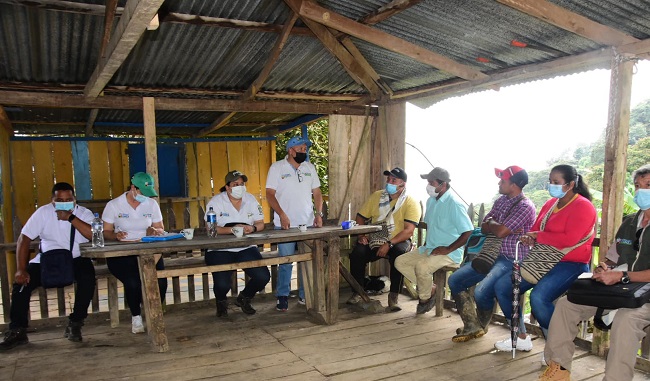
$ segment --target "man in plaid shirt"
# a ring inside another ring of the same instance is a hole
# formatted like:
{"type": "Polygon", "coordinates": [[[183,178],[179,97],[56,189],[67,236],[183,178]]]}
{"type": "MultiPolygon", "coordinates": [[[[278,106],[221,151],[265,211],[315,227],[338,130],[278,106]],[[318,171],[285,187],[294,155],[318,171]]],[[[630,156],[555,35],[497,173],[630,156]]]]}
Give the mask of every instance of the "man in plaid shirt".
{"type": "MultiPolygon", "coordinates": [[[[448,282],[459,313],[465,326],[457,331],[457,335],[451,339],[455,342],[462,342],[483,336],[487,331],[493,310],[495,297],[494,282],[507,272],[512,270],[512,263],[514,259],[517,242],[520,236],[531,228],[535,220],[536,211],[534,205],[524,194],[522,189],[528,182],[528,175],[525,170],[517,166],[511,166],[503,170],[494,168],[496,176],[500,178],[499,185],[499,192],[502,196],[496,200],[492,209],[485,217],[480,228],[484,234],[491,234],[503,240],[499,255],[488,273],[484,274],[477,271],[468,263],[452,274],[448,282]],[[468,291],[470,287],[476,285],[474,293],[475,305],[468,291]]],[[[532,343],[530,337],[526,337],[524,327],[520,331],[524,340],[518,340],[517,348],[521,350],[532,350],[532,343]]],[[[520,256],[526,256],[528,247],[520,247],[520,256]]],[[[511,348],[510,337],[506,344],[511,348]]]]}

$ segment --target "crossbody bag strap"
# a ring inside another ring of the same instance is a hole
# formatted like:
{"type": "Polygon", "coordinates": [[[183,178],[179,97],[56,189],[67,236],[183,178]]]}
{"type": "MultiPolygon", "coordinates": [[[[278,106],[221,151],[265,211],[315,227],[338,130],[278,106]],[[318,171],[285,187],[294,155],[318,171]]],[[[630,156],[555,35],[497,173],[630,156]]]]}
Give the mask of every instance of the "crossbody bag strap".
{"type": "Polygon", "coordinates": [[[526,198],[526,197],[522,195],[522,197],[521,197],[510,206],[506,213],[504,217],[504,223],[509,216],[516,205],[526,198]]]}
{"type": "Polygon", "coordinates": [[[74,242],[75,234],[76,230],[72,224],[71,223],[70,240],[70,249],[69,249],[72,254],[72,252],[74,242]]]}
{"type": "Polygon", "coordinates": [[[557,205],[559,201],[559,199],[556,199],[555,203],[552,205],[544,216],[542,220],[540,225],[541,231],[544,231],[545,229],[546,224],[550,218],[550,217],[552,214],[554,209],[557,205]]]}

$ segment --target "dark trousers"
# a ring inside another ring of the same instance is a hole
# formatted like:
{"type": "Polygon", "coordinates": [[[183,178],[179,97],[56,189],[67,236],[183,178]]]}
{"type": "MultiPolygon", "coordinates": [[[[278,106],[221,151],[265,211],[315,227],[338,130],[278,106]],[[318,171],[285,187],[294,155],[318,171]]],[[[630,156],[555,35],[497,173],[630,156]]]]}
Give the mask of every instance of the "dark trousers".
{"type": "MultiPolygon", "coordinates": [[[[238,252],[224,251],[216,251],[208,250],[205,255],[205,261],[207,265],[217,265],[256,260],[263,259],[257,247],[250,247],[246,249],[238,252]]],[[[245,273],[250,279],[241,292],[244,296],[250,298],[254,297],[256,293],[264,289],[270,280],[270,273],[267,267],[260,267],[244,269],[245,273]]],[[[213,290],[216,298],[219,301],[226,300],[226,296],[231,287],[231,282],[233,271],[212,272],[214,286],[213,290]]]]}
{"type": "MultiPolygon", "coordinates": [[[[357,243],[350,255],[350,270],[351,274],[359,284],[363,287],[364,283],[366,263],[377,261],[382,258],[377,256],[378,248],[370,249],[369,245],[364,245],[357,243]]],[[[402,287],[403,281],[403,275],[395,268],[394,263],[396,258],[410,250],[412,241],[408,240],[394,245],[388,252],[387,257],[390,264],[390,292],[399,293],[402,287]]]]}
{"type": "MultiPolygon", "coordinates": [[[[141,315],[142,292],[142,288],[137,256],[125,256],[121,257],[107,258],[107,266],[111,273],[123,283],[125,296],[127,302],[132,315],[133,316],[141,315]]],[[[167,278],[159,278],[158,283],[162,303],[165,301],[165,295],[167,288],[167,278]]],[[[157,270],[164,270],[164,262],[162,256],[155,266],[157,270]]]]}
{"type": "MultiPolygon", "coordinates": [[[[70,321],[81,322],[88,316],[88,308],[93,296],[96,282],[94,266],[90,259],[78,257],[73,260],[75,283],[76,281],[75,298],[73,311],[69,316],[70,321]]],[[[30,276],[30,282],[24,286],[17,284],[13,284],[12,295],[12,300],[10,310],[10,329],[27,328],[30,300],[32,292],[41,285],[41,265],[38,263],[29,263],[27,269],[30,276]]]]}

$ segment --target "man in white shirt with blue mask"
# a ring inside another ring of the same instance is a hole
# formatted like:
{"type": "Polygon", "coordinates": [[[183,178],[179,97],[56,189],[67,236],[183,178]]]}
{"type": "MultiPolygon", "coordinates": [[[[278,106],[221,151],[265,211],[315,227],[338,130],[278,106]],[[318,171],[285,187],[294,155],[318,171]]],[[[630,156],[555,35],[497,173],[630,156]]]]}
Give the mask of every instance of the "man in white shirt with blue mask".
{"type": "Polygon", "coordinates": [[[19,345],[28,343],[26,332],[28,324],[30,296],[33,291],[41,285],[41,266],[40,261],[41,253],[57,249],[72,249],[74,276],[76,285],[73,310],[64,334],[71,342],[82,342],[81,330],[95,289],[95,272],[91,259],[80,257],[79,244],[88,242],[92,236],[90,224],[95,216],[88,208],[77,205],[73,187],[67,183],[62,182],[54,185],[52,189],[52,202],[38,208],[24,225],[17,243],[17,266],[12,293],[9,330],[5,332],[4,340],[0,344],[0,351],[9,350],[19,345]],[[40,253],[30,261],[30,245],[33,240],[40,237],[40,253]],[[73,241],[69,242],[72,235],[73,241]]]}

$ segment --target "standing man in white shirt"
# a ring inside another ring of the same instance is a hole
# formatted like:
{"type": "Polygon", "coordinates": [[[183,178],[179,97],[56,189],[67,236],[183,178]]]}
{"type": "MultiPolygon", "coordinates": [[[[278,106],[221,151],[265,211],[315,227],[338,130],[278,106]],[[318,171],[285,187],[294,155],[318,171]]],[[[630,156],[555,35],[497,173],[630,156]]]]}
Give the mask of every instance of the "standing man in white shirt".
{"type": "MultiPolygon", "coordinates": [[[[315,166],[307,161],[307,147],[311,144],[307,138],[297,136],[290,139],[286,144],[287,156],[271,165],[267,176],[266,191],[267,200],[274,211],[274,221],[275,229],[285,229],[296,228],[300,225],[306,225],[318,228],[322,226],[322,208],[323,200],[318,176],[315,166]]],[[[288,310],[288,301],[293,263],[279,265],[277,285],[277,311],[284,311],[288,310]]],[[[297,246],[297,242],[290,242],[278,244],[279,256],[286,256],[294,254],[297,246]]],[[[304,290],[301,286],[299,290],[299,303],[304,305],[304,290]]]]}
{"type": "MultiPolygon", "coordinates": [[[[234,234],[233,227],[242,227],[244,234],[250,234],[264,229],[264,217],[261,205],[254,196],[246,191],[247,176],[236,169],[227,173],[225,177],[225,185],[220,189],[221,193],[214,196],[205,207],[209,210],[211,206],[217,215],[217,235],[234,234]]],[[[244,269],[249,279],[244,288],[237,297],[235,304],[245,313],[251,315],[257,312],[251,305],[251,301],[258,291],[263,290],[270,280],[270,273],[266,266],[244,269]]],[[[263,259],[259,249],[255,244],[242,247],[216,250],[208,249],[205,255],[205,261],[207,265],[217,265],[263,259]]],[[[233,271],[212,272],[213,280],[213,290],[216,298],[217,312],[217,317],[228,317],[228,302],[226,297],[231,285],[233,271]]]]}
{"type": "Polygon", "coordinates": [[[74,277],[76,283],[74,307],[64,334],[67,339],[74,342],[82,342],[81,328],[87,315],[87,311],[95,290],[95,274],[94,267],[90,259],[80,257],[79,243],[88,242],[92,236],[90,224],[94,217],[93,213],[85,207],[77,205],[73,186],[63,182],[54,185],[52,189],[52,202],[38,208],[24,225],[17,243],[17,268],[12,293],[9,330],[5,332],[4,340],[0,344],[0,350],[9,350],[19,345],[28,343],[27,330],[30,298],[33,291],[41,285],[41,270],[40,259],[41,253],[56,249],[70,249],[71,229],[74,229],[74,240],[72,246],[74,277]],[[39,254],[29,262],[30,243],[39,236],[41,240],[39,254]]]}

